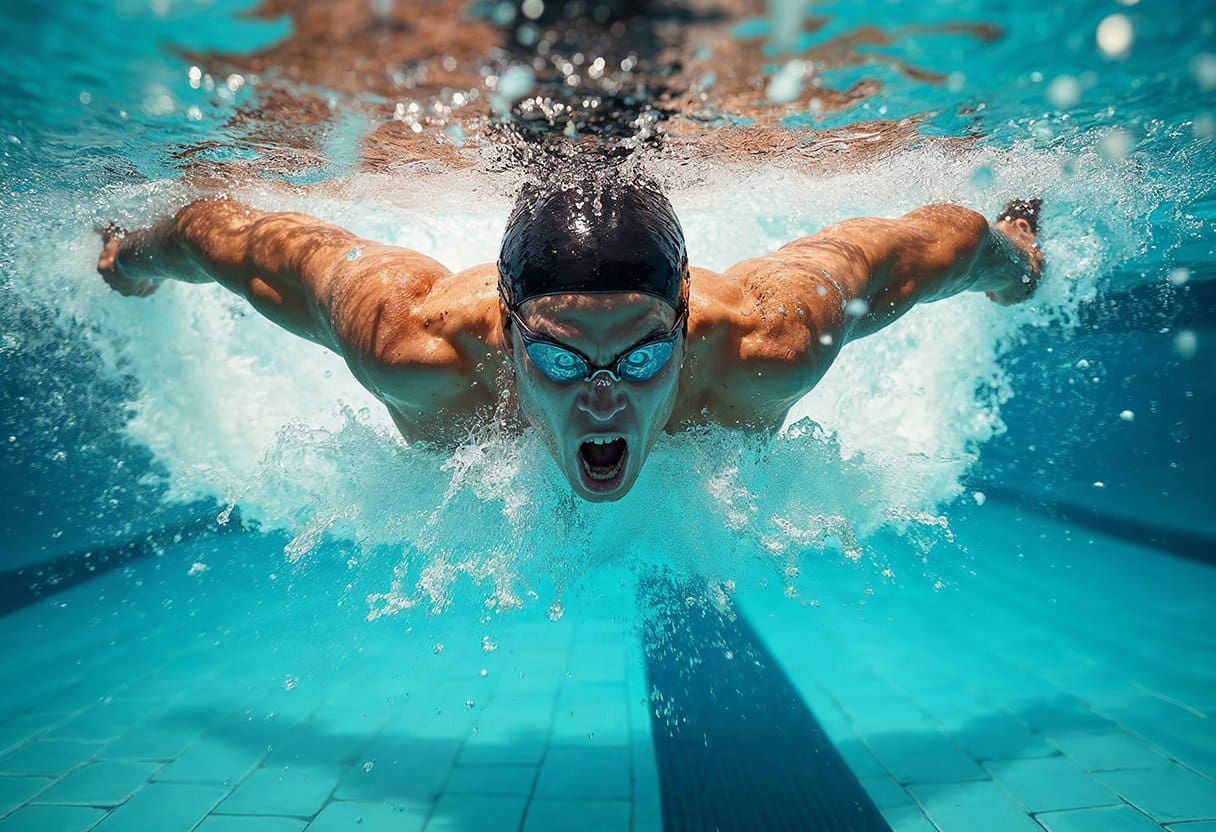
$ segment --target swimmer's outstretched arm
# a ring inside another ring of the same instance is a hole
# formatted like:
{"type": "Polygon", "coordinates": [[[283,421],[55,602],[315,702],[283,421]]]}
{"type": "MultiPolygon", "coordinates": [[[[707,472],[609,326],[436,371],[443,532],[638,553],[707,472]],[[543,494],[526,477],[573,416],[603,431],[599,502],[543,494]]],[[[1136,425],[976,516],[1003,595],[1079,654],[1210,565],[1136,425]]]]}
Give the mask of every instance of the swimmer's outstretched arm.
{"type": "Polygon", "coordinates": [[[343,353],[375,334],[370,332],[395,310],[384,308],[387,302],[402,308],[427,293],[436,279],[451,274],[443,265],[417,252],[364,240],[341,228],[300,213],[267,213],[231,200],[197,200],[148,229],[124,235],[111,228],[102,232],[103,246],[97,269],[109,285],[124,295],[146,296],[162,281],[171,279],[193,283],[216,282],[247,299],[256,310],[291,332],[343,353]]]}
{"type": "Polygon", "coordinates": [[[768,309],[780,302],[789,308],[809,308],[816,333],[837,346],[881,329],[919,303],[942,299],[964,291],[982,291],[1003,306],[1028,299],[1036,288],[1044,259],[1035,244],[1038,201],[1011,204],[997,222],[990,224],[980,213],[948,203],[921,207],[897,219],[855,219],[839,223],[814,235],[791,242],[769,256],[738,264],[725,274],[749,285],[752,297],[763,296],[768,309]]]}

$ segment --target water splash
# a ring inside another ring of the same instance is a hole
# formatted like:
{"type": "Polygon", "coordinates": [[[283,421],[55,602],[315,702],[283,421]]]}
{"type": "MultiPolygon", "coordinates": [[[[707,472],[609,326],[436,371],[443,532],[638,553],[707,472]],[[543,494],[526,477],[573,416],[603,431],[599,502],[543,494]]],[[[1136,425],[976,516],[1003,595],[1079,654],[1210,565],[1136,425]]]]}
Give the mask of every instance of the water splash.
{"type": "MultiPolygon", "coordinates": [[[[399,438],[382,407],[351,379],[341,359],[278,330],[218,287],[169,284],[143,302],[119,298],[92,275],[96,243],[81,230],[116,217],[133,226],[182,199],[177,186],[155,183],[110,191],[96,208],[69,206],[54,194],[30,200],[9,244],[27,277],[16,303],[50,312],[79,339],[79,351],[99,355],[105,373],[129,383],[127,436],[154,456],[167,502],[210,497],[266,529],[287,532],[286,557],[304,569],[332,537],[357,543],[356,567],[377,574],[368,601],[369,618],[415,609],[443,610],[459,586],[472,586],[494,611],[539,601],[561,617],[563,588],[609,563],[640,571],[659,564],[706,579],[779,580],[801,598],[812,561],[883,572],[891,567],[869,542],[874,534],[895,532],[920,556],[951,540],[946,506],[959,495],[984,443],[1001,432],[1000,407],[1013,395],[1000,360],[1026,327],[1069,327],[1119,264],[1148,245],[1141,232],[1160,195],[1145,185],[1134,164],[1104,157],[1093,137],[1077,141],[1078,150],[923,148],[899,154],[880,166],[816,179],[790,171],[656,165],[656,174],[668,183],[696,263],[720,268],[852,215],[893,216],[925,202],[954,198],[993,213],[1006,198],[1043,195],[1049,275],[1034,303],[1004,310],[973,294],[919,308],[890,328],[846,349],[818,388],[796,405],[782,434],[771,442],[711,428],[661,441],[632,493],[616,504],[594,505],[575,499],[536,436],[506,434],[490,419],[450,453],[412,447],[399,438]],[[992,181],[975,186],[971,173],[982,166],[993,171],[992,181]]],[[[312,195],[254,192],[241,196],[263,206],[310,211],[364,235],[419,249],[459,268],[494,259],[511,195],[447,178],[419,179],[409,205],[398,205],[399,185],[369,175],[343,184],[354,204],[312,195]]]]}

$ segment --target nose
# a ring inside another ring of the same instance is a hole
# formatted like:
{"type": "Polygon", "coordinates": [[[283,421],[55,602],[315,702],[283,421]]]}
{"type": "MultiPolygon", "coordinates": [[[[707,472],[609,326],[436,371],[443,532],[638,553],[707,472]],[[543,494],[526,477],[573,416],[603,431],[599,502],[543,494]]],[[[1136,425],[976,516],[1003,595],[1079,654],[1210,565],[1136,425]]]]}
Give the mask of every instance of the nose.
{"type": "Polygon", "coordinates": [[[618,385],[605,374],[598,374],[587,383],[583,384],[578,396],[577,403],[578,408],[598,421],[608,421],[625,408],[626,404],[623,394],[618,389],[618,385]]]}

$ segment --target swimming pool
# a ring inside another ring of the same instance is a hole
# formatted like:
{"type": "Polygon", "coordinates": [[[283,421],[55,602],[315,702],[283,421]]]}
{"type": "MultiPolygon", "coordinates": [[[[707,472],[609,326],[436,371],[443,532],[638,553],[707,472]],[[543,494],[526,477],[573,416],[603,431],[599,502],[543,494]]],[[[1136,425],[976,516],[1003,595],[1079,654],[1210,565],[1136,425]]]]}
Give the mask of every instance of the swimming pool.
{"type": "MultiPolygon", "coordinates": [[[[797,149],[756,164],[714,130],[761,136],[760,117],[684,134],[650,162],[666,177],[695,262],[719,268],[850,215],[892,216],[924,202],[952,198],[992,214],[1009,197],[1043,195],[1049,275],[1036,302],[1004,311],[975,296],[924,306],[885,332],[852,346],[771,442],[708,430],[660,445],[633,494],[609,507],[575,503],[537,441],[478,431],[454,454],[406,446],[337,358],[276,330],[213,287],[169,285],[142,304],[110,294],[93,273],[98,222],[145,223],[224,171],[240,171],[242,197],[264,206],[299,208],[465,266],[493,258],[510,200],[510,177],[493,158],[459,171],[367,163],[359,146],[393,102],[331,86],[317,92],[283,68],[234,66],[300,27],[287,4],[255,19],[241,2],[92,0],[53,8],[8,7],[0,25],[4,276],[0,632],[0,829],[609,829],[1186,830],[1216,827],[1216,694],[1211,459],[1216,353],[1211,352],[1216,110],[1216,16],[1209,4],[1079,3],[1062,23],[1057,7],[873,2],[810,7],[800,41],[804,83],[855,94],[840,106],[794,108],[778,126],[801,137],[797,149]],[[268,95],[280,78],[323,103],[309,142],[233,116],[268,95]]],[[[769,28],[759,10],[731,10],[732,44],[762,43],[769,28]]],[[[792,58],[774,52],[764,70],[776,78],[792,58]]],[[[365,4],[388,18],[397,3],[365,4]]]]}

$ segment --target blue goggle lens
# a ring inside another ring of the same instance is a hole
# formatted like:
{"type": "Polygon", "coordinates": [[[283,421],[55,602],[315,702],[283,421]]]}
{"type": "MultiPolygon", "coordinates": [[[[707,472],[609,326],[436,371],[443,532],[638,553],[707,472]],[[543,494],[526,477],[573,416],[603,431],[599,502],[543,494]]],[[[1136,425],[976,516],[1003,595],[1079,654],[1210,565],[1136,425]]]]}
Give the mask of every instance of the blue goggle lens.
{"type": "MultiPolygon", "coordinates": [[[[525,345],[530,359],[540,372],[555,382],[566,383],[589,379],[592,374],[591,367],[578,355],[557,345],[543,342],[532,342],[525,345]]],[[[623,379],[639,382],[648,381],[658,374],[667,363],[674,351],[674,338],[642,345],[620,358],[613,369],[614,374],[623,379]]]]}
{"type": "Polygon", "coordinates": [[[529,357],[541,373],[555,382],[568,383],[583,379],[588,375],[589,367],[585,361],[570,351],[552,344],[540,342],[535,342],[525,345],[529,357]]]}
{"type": "Polygon", "coordinates": [[[644,345],[623,356],[617,365],[616,371],[622,378],[634,381],[646,381],[657,375],[665,365],[673,353],[674,341],[661,341],[644,345]]]}

